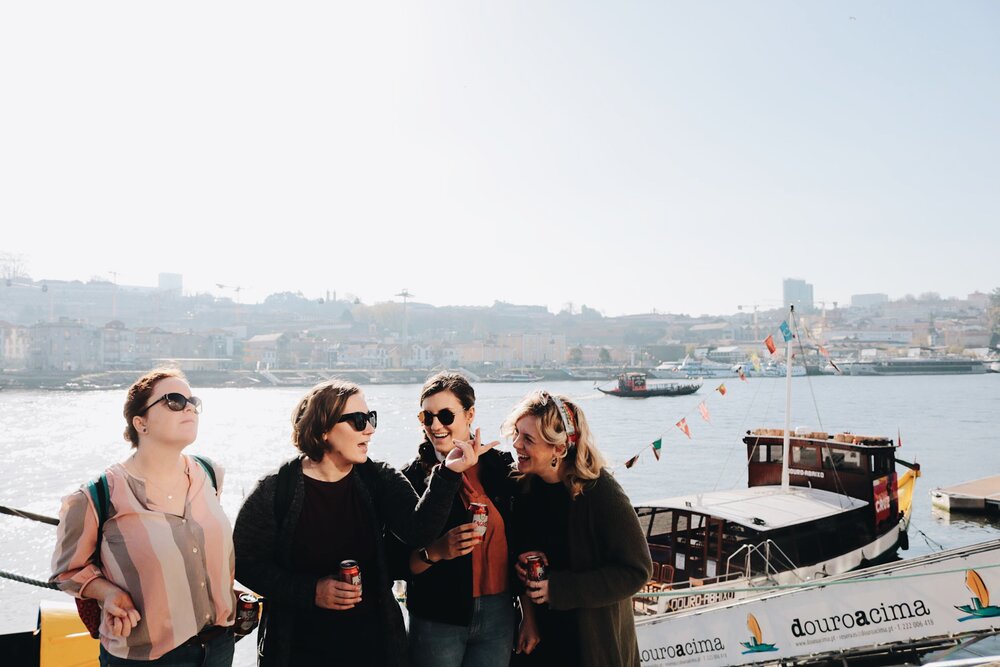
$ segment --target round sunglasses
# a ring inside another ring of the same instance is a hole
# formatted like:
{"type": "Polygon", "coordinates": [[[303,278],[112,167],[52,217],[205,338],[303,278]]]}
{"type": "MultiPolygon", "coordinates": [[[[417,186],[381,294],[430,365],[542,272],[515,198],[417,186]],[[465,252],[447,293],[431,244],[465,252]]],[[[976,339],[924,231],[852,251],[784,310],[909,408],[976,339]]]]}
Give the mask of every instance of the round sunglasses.
{"type": "Polygon", "coordinates": [[[443,426],[448,426],[452,424],[457,416],[455,414],[451,409],[445,408],[436,413],[425,410],[423,410],[417,414],[418,418],[427,428],[431,426],[435,417],[436,417],[443,426]]]}
{"type": "Polygon", "coordinates": [[[166,407],[172,411],[177,412],[183,411],[189,403],[193,406],[195,413],[201,414],[202,410],[202,400],[195,396],[187,397],[180,393],[173,392],[165,394],[136,414],[140,416],[148,412],[152,407],[161,402],[165,402],[166,407]]]}
{"type": "Polygon", "coordinates": [[[377,427],[377,414],[375,410],[368,412],[355,412],[344,414],[337,420],[337,423],[344,422],[348,422],[356,431],[361,432],[365,430],[366,424],[370,423],[373,429],[377,427]]]}

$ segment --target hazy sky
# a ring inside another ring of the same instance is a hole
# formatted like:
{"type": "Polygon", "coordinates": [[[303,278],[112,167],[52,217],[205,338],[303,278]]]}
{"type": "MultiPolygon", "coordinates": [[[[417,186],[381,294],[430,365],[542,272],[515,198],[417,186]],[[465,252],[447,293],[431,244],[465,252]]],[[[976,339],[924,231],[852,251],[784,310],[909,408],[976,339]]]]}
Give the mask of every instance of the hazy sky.
{"type": "Polygon", "coordinates": [[[893,298],[929,291],[955,297],[1000,286],[995,260],[1000,241],[1000,6],[997,2],[582,2],[326,2],[312,3],[19,2],[0,8],[0,252],[21,254],[33,279],[116,278],[122,284],[155,284],[158,272],[183,273],[186,290],[232,295],[214,284],[242,286],[244,302],[289,289],[319,298],[327,289],[377,303],[405,288],[431,304],[585,304],[611,315],[635,312],[732,313],[741,305],[778,306],[783,277],[811,281],[817,300],[847,302],[851,294],[882,291],[893,298]]]}

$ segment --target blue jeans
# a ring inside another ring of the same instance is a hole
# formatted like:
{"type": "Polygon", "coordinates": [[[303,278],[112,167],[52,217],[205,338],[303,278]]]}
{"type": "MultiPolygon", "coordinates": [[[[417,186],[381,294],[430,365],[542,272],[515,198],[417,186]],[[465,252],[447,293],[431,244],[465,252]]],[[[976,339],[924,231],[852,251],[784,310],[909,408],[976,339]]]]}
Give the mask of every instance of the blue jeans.
{"type": "Polygon", "coordinates": [[[139,666],[172,667],[231,667],[234,654],[234,637],[231,628],[228,632],[202,645],[182,645],[168,652],[156,660],[144,660],[119,658],[108,653],[102,645],[100,649],[100,667],[139,666]]]}
{"type": "Polygon", "coordinates": [[[415,616],[410,617],[409,651],[412,667],[506,667],[510,660],[513,644],[514,622],[514,611],[510,594],[501,594],[474,598],[472,617],[469,626],[460,626],[423,619],[415,616]]]}

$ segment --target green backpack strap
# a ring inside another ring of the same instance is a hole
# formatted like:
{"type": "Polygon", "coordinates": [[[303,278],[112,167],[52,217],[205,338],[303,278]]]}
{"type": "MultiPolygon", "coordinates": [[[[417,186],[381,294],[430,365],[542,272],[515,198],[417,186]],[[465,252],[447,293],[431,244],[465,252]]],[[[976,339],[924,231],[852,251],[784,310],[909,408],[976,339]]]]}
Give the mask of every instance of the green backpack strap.
{"type": "Polygon", "coordinates": [[[97,531],[97,536],[94,559],[96,564],[100,564],[100,546],[102,538],[103,526],[107,518],[108,510],[108,487],[106,473],[101,475],[87,483],[86,488],[89,495],[94,505],[98,520],[97,531]]]}
{"type": "Polygon", "coordinates": [[[211,482],[213,489],[218,490],[217,479],[213,466],[205,458],[198,455],[191,455],[191,458],[198,462],[205,471],[211,482]]]}

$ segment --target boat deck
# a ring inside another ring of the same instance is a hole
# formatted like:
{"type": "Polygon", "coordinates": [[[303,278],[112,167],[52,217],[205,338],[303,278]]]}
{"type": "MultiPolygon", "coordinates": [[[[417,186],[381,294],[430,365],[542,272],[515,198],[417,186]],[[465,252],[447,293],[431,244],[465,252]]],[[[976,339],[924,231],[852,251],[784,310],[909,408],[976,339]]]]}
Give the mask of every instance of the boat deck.
{"type": "Polygon", "coordinates": [[[1000,512],[1000,475],[996,475],[962,483],[953,486],[931,490],[932,505],[947,511],[984,512],[988,513],[1000,512]]]}

